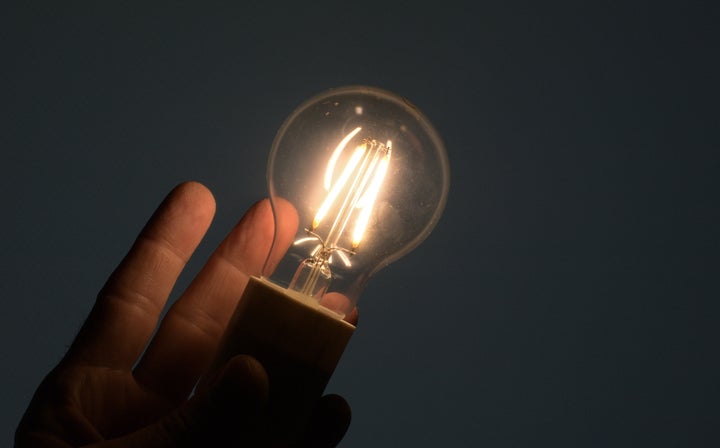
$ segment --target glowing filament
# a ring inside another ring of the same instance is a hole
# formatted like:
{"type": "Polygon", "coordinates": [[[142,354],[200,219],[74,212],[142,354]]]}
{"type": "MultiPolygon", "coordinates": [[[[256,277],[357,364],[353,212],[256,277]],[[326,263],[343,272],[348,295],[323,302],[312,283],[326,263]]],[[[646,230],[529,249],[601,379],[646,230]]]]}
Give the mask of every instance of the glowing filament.
{"type": "Polygon", "coordinates": [[[333,152],[328,162],[323,180],[324,188],[328,193],[314,217],[307,237],[296,240],[294,245],[303,244],[314,240],[316,244],[310,254],[311,259],[322,262],[313,264],[313,276],[306,281],[306,289],[311,290],[320,269],[325,269],[332,263],[335,256],[347,267],[351,266],[350,258],[363,240],[374,206],[387,171],[391,155],[392,141],[387,141],[386,146],[372,139],[366,139],[361,145],[357,146],[347,161],[339,176],[335,178],[336,166],[347,145],[362,129],[357,127],[342,139],[333,152]],[[340,241],[345,234],[346,228],[355,220],[350,238],[351,249],[342,247],[340,241]],[[314,233],[329,214],[331,222],[323,236],[314,233]]]}
{"type": "Polygon", "coordinates": [[[335,166],[339,157],[345,148],[348,142],[363,128],[358,127],[344,137],[338,145],[331,156],[325,173],[324,182],[324,186],[327,191],[331,190],[332,178],[334,172],[335,166]]]}
{"type": "Polygon", "coordinates": [[[363,237],[381,185],[387,172],[389,162],[391,154],[389,149],[376,168],[372,182],[360,201],[362,206],[360,215],[355,225],[352,236],[352,248],[356,249],[359,245],[363,237]]]}
{"type": "Polygon", "coordinates": [[[332,187],[328,195],[315,216],[312,225],[312,230],[316,229],[322,220],[326,215],[329,209],[335,201],[340,192],[343,188],[360,161],[366,150],[366,145],[362,145],[357,147],[338,180],[332,187]]]}

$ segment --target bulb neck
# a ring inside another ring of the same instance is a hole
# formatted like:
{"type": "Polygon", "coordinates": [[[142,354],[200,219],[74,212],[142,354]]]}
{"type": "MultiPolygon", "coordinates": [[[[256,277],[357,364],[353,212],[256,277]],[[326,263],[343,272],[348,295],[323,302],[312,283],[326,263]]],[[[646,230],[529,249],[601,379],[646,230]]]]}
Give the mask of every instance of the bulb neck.
{"type": "Polygon", "coordinates": [[[316,402],[321,396],[355,328],[335,313],[324,308],[314,300],[278,286],[263,278],[251,277],[225,332],[210,372],[218,372],[231,357],[240,354],[246,354],[254,357],[264,366],[269,378],[270,401],[269,408],[271,426],[270,435],[275,439],[278,446],[291,442],[300,436],[316,402]]]}

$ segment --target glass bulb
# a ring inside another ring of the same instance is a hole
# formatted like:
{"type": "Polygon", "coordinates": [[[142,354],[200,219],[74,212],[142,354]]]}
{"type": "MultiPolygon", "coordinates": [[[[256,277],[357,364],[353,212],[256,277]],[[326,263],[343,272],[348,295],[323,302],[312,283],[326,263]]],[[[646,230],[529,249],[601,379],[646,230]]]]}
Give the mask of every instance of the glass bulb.
{"type": "Polygon", "coordinates": [[[274,243],[262,274],[273,283],[315,300],[341,317],[352,311],[361,292],[372,274],[410,251],[426,238],[438,220],[444,207],[449,187],[449,167],[443,143],[433,127],[420,111],[406,100],[392,93],[371,87],[353,86],[329,90],[305,102],[289,116],[279,130],[272,145],[267,174],[276,227],[274,243]],[[280,230],[297,223],[293,240],[279,237],[280,230]],[[287,201],[298,213],[289,217],[287,201]]]}

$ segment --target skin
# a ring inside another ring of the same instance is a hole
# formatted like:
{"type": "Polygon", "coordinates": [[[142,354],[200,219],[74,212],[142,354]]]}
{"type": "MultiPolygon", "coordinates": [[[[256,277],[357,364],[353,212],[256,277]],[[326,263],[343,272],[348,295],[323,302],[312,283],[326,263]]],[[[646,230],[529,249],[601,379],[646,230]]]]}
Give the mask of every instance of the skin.
{"type": "MultiPolygon", "coordinates": [[[[268,446],[266,407],[270,385],[264,367],[250,356],[238,355],[229,360],[207,391],[190,396],[194,386],[208,368],[230,317],[251,275],[260,275],[272,243],[274,228],[269,200],[259,201],[250,209],[216,250],[188,288],[166,314],[153,337],[161,312],[177,278],[209,227],[215,212],[215,202],[209,190],[200,184],[189,182],[178,186],[168,195],[145,226],[129,252],[101,290],[92,311],[65,356],[39,386],[16,432],[16,446],[41,448],[89,446],[98,448],[208,446],[268,446]]],[[[300,446],[335,446],[342,438],[350,422],[350,408],[341,396],[329,395],[320,399],[300,446]]],[[[297,227],[297,214],[290,204],[279,202],[275,212],[284,214],[287,225],[277,229],[280,247],[289,245],[297,227]]],[[[269,262],[272,268],[285,250],[273,250],[269,262]]],[[[353,323],[358,319],[356,310],[347,319],[353,323]]]]}

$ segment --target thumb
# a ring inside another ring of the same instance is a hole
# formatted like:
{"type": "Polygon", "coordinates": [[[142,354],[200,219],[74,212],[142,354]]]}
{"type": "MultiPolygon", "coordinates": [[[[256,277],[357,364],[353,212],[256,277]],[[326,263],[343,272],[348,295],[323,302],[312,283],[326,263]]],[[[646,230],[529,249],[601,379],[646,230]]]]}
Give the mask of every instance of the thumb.
{"type": "Polygon", "coordinates": [[[195,396],[183,405],[157,422],[124,437],[103,443],[101,448],[118,448],[127,447],[150,448],[202,447],[227,445],[226,441],[236,440],[249,446],[255,446],[254,440],[259,432],[268,398],[268,377],[262,365],[252,357],[244,355],[238,355],[229,360],[215,382],[208,391],[195,396]]]}

